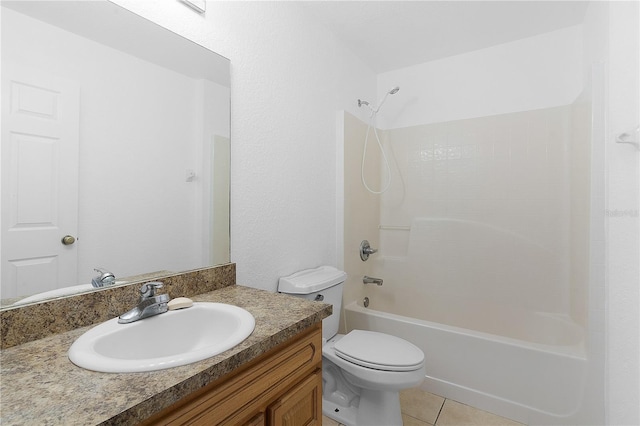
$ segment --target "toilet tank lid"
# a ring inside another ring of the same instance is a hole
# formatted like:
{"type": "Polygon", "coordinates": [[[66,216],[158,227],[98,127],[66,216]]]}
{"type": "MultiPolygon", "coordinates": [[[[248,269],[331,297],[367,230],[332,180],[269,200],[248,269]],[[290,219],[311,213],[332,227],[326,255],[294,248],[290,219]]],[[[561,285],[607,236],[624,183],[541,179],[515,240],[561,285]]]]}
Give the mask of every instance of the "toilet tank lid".
{"type": "Polygon", "coordinates": [[[282,293],[293,294],[308,294],[323,290],[341,283],[345,281],[347,274],[331,266],[322,266],[317,268],[304,270],[300,271],[288,276],[279,278],[278,291],[282,293]]]}

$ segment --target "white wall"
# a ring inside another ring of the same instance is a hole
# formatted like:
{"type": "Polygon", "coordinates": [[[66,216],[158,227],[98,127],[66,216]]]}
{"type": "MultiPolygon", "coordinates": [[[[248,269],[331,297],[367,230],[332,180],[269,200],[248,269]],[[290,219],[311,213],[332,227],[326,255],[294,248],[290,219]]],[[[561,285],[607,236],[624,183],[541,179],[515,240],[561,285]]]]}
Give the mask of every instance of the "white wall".
{"type": "Polygon", "coordinates": [[[640,231],[638,220],[640,180],[639,173],[639,155],[632,145],[621,145],[614,142],[616,135],[629,131],[638,126],[640,118],[638,77],[640,73],[638,56],[640,52],[638,26],[640,19],[639,3],[635,2],[591,2],[583,23],[584,57],[584,75],[589,76],[594,68],[602,81],[593,80],[594,93],[601,92],[605,122],[602,128],[596,128],[592,158],[592,255],[589,317],[591,354],[599,364],[591,372],[596,385],[603,384],[603,390],[598,389],[595,395],[604,398],[591,400],[595,406],[604,404],[607,425],[640,425],[640,321],[639,317],[640,257],[640,231]]]}
{"type": "MultiPolygon", "coordinates": [[[[636,2],[610,2],[609,11],[608,103],[609,107],[608,126],[605,142],[607,161],[607,198],[606,223],[608,235],[607,240],[607,296],[606,319],[608,386],[608,425],[640,425],[640,271],[640,239],[639,208],[640,192],[639,165],[640,153],[633,146],[614,143],[616,135],[634,130],[640,123],[640,94],[639,75],[640,35],[639,31],[640,13],[640,4],[636,2]]],[[[638,142],[638,133],[634,135],[638,142]]]]}
{"type": "Polygon", "coordinates": [[[392,87],[400,85],[400,91],[387,99],[379,115],[378,123],[380,128],[399,128],[417,125],[546,108],[571,104],[582,90],[582,51],[581,26],[575,26],[564,29],[475,51],[380,74],[377,83],[379,98],[392,87]]]}
{"type": "Polygon", "coordinates": [[[343,109],[359,115],[356,98],[374,97],[376,76],[339,43],[331,33],[308,16],[293,2],[208,2],[204,17],[175,1],[149,2],[118,0],[117,2],[231,59],[232,114],[231,133],[231,209],[232,261],[237,262],[237,280],[241,284],[275,291],[278,278],[304,268],[337,263],[336,174],[336,110],[343,109]]]}

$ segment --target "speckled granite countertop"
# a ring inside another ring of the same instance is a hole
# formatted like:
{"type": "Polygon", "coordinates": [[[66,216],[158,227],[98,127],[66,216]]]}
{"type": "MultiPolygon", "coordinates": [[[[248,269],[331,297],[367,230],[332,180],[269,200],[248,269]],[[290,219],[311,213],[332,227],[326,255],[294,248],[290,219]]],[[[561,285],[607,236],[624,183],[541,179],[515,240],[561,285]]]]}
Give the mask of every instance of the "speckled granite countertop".
{"type": "Polygon", "coordinates": [[[3,426],[16,425],[117,425],[134,424],[163,409],[206,384],[223,376],[331,314],[331,305],[324,304],[246,287],[233,285],[219,290],[193,297],[195,301],[221,302],[240,306],[253,314],[257,325],[251,336],[234,348],[214,357],[188,365],[154,372],[120,374],[98,373],[75,366],[67,359],[67,351],[73,341],[91,327],[83,327],[0,351],[1,376],[0,391],[0,422],[3,426]]]}

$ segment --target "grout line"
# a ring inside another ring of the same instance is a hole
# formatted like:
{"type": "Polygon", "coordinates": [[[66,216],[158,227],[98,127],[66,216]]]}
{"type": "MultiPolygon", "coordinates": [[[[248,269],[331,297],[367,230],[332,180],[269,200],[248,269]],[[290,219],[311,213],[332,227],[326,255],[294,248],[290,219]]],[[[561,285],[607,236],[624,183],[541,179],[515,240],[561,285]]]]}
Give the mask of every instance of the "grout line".
{"type": "Polygon", "coordinates": [[[409,417],[416,420],[417,421],[421,424],[429,425],[430,426],[435,426],[430,423],[429,422],[422,419],[408,414],[404,412],[400,413],[404,416],[409,417]]]}
{"type": "Polygon", "coordinates": [[[437,422],[443,409],[447,399],[445,397],[442,404],[434,422],[434,426],[438,425],[437,424],[437,422]]]}

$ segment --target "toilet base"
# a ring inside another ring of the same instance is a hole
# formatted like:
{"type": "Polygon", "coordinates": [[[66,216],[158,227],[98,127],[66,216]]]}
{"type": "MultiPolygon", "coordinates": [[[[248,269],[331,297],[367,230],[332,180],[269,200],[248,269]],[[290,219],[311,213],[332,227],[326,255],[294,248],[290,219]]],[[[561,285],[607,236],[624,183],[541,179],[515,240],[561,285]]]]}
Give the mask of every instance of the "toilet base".
{"type": "Polygon", "coordinates": [[[378,391],[362,389],[358,406],[354,406],[344,407],[323,398],[323,414],[332,419],[347,426],[403,426],[400,406],[399,393],[394,391],[378,391]]]}
{"type": "Polygon", "coordinates": [[[323,398],[322,404],[322,414],[338,422],[347,426],[354,426],[356,425],[355,421],[357,412],[357,407],[350,406],[346,407],[341,406],[331,401],[329,401],[323,398]]]}

